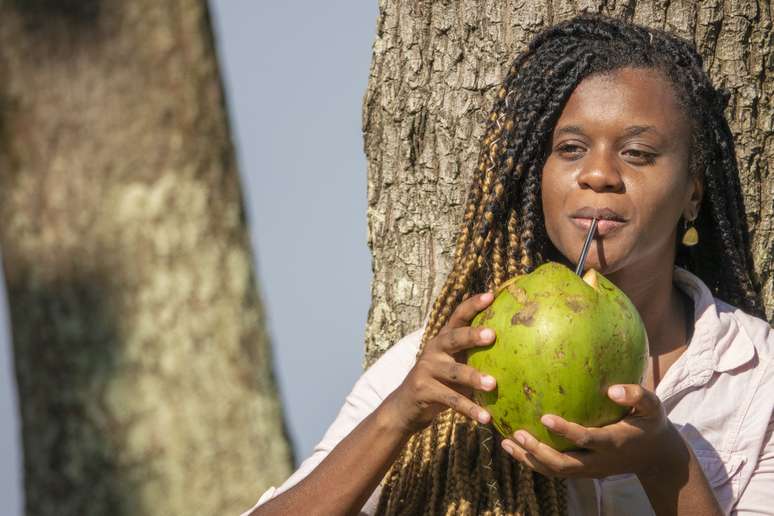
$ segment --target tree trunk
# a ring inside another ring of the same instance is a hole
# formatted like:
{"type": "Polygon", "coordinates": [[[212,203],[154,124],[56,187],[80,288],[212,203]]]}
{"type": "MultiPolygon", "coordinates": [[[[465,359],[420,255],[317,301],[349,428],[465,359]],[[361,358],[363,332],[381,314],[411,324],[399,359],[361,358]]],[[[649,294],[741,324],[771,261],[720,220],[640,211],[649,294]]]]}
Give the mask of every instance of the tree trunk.
{"type": "Polygon", "coordinates": [[[363,122],[368,168],[368,212],[369,244],[373,253],[372,305],[367,324],[366,360],[369,364],[400,337],[423,324],[451,266],[456,226],[462,217],[468,186],[478,157],[479,139],[497,87],[514,57],[540,29],[585,11],[600,12],[673,32],[697,44],[714,84],[730,89],[734,97],[726,112],[735,137],[757,274],[761,280],[770,321],[774,304],[774,179],[770,170],[774,151],[774,104],[774,77],[770,74],[774,61],[771,9],[768,1],[721,0],[697,2],[693,0],[660,1],[548,0],[529,2],[518,0],[409,1],[381,0],[369,83],[364,102],[363,122]]]}
{"type": "Polygon", "coordinates": [[[27,515],[111,515],[236,514],[252,505],[262,489],[287,477],[292,463],[276,390],[261,304],[258,299],[238,179],[205,0],[110,0],[96,1],[13,0],[0,3],[0,234],[9,298],[24,450],[27,515]]]}

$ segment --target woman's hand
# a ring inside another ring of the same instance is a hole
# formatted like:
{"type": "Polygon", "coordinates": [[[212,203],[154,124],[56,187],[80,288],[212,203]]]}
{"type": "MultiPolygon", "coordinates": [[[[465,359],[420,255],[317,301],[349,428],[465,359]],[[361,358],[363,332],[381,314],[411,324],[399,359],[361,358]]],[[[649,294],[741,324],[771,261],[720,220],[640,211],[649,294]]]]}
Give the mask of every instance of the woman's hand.
{"type": "Polygon", "coordinates": [[[469,399],[473,389],[488,391],[495,389],[496,383],[494,378],[480,373],[465,363],[466,350],[473,347],[491,345],[495,339],[495,332],[488,328],[472,328],[469,323],[478,313],[488,307],[494,298],[493,293],[488,293],[472,296],[458,305],[448,322],[438,335],[428,341],[418,358],[416,363],[402,383],[384,402],[391,404],[391,412],[403,429],[409,432],[416,432],[426,427],[440,411],[451,408],[464,415],[486,424],[492,419],[489,413],[469,399]]]}
{"type": "MultiPolygon", "coordinates": [[[[610,388],[608,394],[613,401],[624,406],[632,407],[631,413],[619,422],[599,428],[588,428],[565,420],[555,415],[544,415],[540,420],[549,430],[571,441],[584,450],[562,453],[540,442],[523,430],[514,433],[514,440],[504,439],[502,445],[515,459],[542,474],[551,477],[572,477],[599,478],[616,474],[631,473],[646,475],[662,468],[670,468],[669,464],[662,463],[669,454],[661,452],[686,447],[680,435],[669,421],[658,397],[653,393],[638,385],[617,385],[610,388]]],[[[675,454],[677,458],[685,454],[675,454]]]]}

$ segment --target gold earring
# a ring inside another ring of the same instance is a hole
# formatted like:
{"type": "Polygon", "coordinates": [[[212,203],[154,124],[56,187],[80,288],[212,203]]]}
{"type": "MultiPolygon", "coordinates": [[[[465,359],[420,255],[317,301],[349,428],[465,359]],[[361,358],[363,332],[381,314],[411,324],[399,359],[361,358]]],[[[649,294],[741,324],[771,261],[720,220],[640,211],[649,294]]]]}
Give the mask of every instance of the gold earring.
{"type": "Polygon", "coordinates": [[[699,236],[697,231],[693,224],[693,220],[689,221],[686,220],[685,223],[686,229],[684,234],[682,238],[682,244],[688,247],[694,246],[699,243],[699,236]]]}

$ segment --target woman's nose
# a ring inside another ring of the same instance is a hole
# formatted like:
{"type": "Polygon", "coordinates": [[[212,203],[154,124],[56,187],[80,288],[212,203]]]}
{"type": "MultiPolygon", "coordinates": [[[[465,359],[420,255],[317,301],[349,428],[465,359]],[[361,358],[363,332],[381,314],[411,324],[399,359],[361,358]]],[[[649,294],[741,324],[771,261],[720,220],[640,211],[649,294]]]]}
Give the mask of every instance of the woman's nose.
{"type": "Polygon", "coordinates": [[[601,192],[617,192],[623,190],[624,184],[614,156],[610,156],[606,153],[600,153],[597,155],[592,155],[586,160],[578,176],[578,184],[583,188],[587,188],[601,192]]]}

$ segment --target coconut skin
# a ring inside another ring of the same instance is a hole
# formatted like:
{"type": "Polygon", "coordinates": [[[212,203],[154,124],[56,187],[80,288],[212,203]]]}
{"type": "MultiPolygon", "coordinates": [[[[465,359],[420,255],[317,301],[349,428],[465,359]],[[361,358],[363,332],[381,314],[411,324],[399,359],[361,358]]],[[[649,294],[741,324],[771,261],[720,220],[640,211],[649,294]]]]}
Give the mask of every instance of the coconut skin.
{"type": "Polygon", "coordinates": [[[559,451],[578,449],[573,443],[549,431],[539,420],[545,414],[553,414],[587,427],[600,427],[621,420],[630,410],[611,401],[607,395],[608,387],[617,384],[640,384],[647,365],[648,345],[645,327],[635,307],[624,293],[598,272],[591,270],[582,278],[563,265],[549,261],[529,274],[512,278],[499,287],[492,305],[473,319],[472,326],[493,328],[497,339],[491,346],[470,350],[467,363],[497,380],[497,388],[491,392],[475,391],[475,401],[488,410],[495,428],[505,437],[511,437],[516,430],[524,429],[537,439],[559,451]]]}

